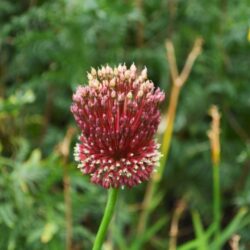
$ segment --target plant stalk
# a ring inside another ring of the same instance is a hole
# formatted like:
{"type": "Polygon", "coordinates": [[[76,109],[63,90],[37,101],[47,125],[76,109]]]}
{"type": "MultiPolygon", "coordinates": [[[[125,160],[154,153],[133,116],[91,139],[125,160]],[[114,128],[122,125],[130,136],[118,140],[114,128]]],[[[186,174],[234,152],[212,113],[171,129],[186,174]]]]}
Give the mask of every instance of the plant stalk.
{"type": "Polygon", "coordinates": [[[172,87],[169,107],[167,113],[167,126],[165,132],[163,136],[162,146],[161,149],[162,157],[160,161],[160,165],[158,170],[148,184],[147,190],[145,196],[143,203],[143,210],[139,219],[137,230],[137,233],[140,234],[144,232],[147,224],[150,212],[150,205],[157,189],[159,183],[162,178],[170,147],[170,143],[172,138],[174,121],[175,119],[177,105],[180,91],[180,87],[176,85],[173,85],[172,87]]]}
{"type": "Polygon", "coordinates": [[[203,40],[201,38],[197,38],[191,51],[188,56],[183,69],[181,73],[179,74],[176,62],[176,60],[173,43],[169,39],[166,43],[167,53],[167,57],[169,64],[170,72],[173,83],[171,91],[170,98],[169,107],[167,113],[167,126],[164,134],[162,143],[161,152],[163,156],[161,159],[159,168],[158,172],[154,174],[152,180],[148,183],[148,187],[145,194],[143,202],[143,209],[139,218],[138,223],[137,231],[137,235],[140,235],[144,233],[149,218],[150,212],[150,205],[155,194],[164,172],[166,163],[167,160],[171,142],[176,113],[180,92],[183,86],[188,78],[194,63],[196,59],[201,52],[202,44],[203,40]]]}
{"type": "Polygon", "coordinates": [[[221,206],[220,187],[220,175],[219,173],[220,169],[218,163],[217,165],[213,165],[213,200],[214,198],[213,205],[213,210],[214,220],[216,224],[216,230],[215,234],[217,239],[220,237],[221,211],[221,206]]]}
{"type": "Polygon", "coordinates": [[[110,223],[111,219],[113,215],[114,210],[117,198],[119,189],[118,189],[113,188],[108,191],[108,199],[104,213],[101,223],[98,230],[94,244],[92,250],[101,250],[102,245],[106,235],[108,227],[110,223]]]}
{"type": "MultiPolygon", "coordinates": [[[[221,205],[220,184],[220,150],[221,152],[220,145],[220,117],[221,117],[217,107],[218,106],[212,105],[209,111],[209,113],[212,118],[211,128],[208,132],[208,136],[210,141],[211,149],[211,158],[213,166],[213,210],[214,222],[216,226],[215,232],[215,236],[216,240],[219,240],[221,236],[220,234],[221,220],[221,205]]],[[[221,248],[219,247],[220,248],[216,248],[216,250],[221,248]]]]}

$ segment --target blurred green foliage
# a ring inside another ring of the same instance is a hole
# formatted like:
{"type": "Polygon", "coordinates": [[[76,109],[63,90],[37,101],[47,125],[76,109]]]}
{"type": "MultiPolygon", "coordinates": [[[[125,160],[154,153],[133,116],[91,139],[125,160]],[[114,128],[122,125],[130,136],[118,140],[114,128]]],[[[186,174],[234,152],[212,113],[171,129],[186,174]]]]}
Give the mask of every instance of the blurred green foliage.
{"type": "MultiPolygon", "coordinates": [[[[64,168],[67,167],[71,182],[70,191],[72,201],[73,229],[73,249],[90,249],[104,208],[106,191],[89,183],[87,177],[82,177],[77,169],[72,156],[73,141],[71,145],[69,160],[65,163],[57,148],[64,137],[68,126],[74,122],[69,110],[72,93],[78,84],[86,82],[86,72],[90,67],[108,63],[112,65],[122,62],[130,63],[134,62],[141,67],[147,65],[151,79],[168,93],[170,86],[170,80],[164,44],[167,37],[172,39],[176,49],[178,65],[181,69],[196,37],[201,35],[205,42],[203,52],[195,64],[190,77],[181,94],[170,155],[161,188],[160,199],[147,232],[139,238],[135,237],[135,233],[139,211],[133,208],[141,202],[145,191],[145,184],[134,189],[122,192],[115,221],[108,242],[114,241],[115,249],[139,249],[140,241],[147,242],[143,249],[167,249],[169,223],[176,201],[182,197],[187,198],[189,208],[199,211],[206,226],[210,225],[212,213],[212,175],[209,144],[206,134],[210,121],[206,112],[211,104],[217,104],[222,114],[221,142],[222,148],[221,180],[223,196],[223,226],[225,227],[239,208],[250,206],[250,135],[249,131],[250,89],[249,81],[250,51],[250,43],[248,39],[250,6],[248,0],[214,0],[210,1],[200,0],[125,1],[91,0],[53,0],[0,0],[0,6],[0,200],[0,249],[14,250],[31,249],[63,249],[65,245],[65,207],[63,189],[64,168]]],[[[180,243],[193,238],[193,232],[191,214],[187,211],[183,216],[180,226],[180,243]]],[[[250,248],[249,225],[239,232],[241,236],[240,249],[245,250],[250,248]]],[[[164,113],[168,102],[162,109],[164,113]]]]}

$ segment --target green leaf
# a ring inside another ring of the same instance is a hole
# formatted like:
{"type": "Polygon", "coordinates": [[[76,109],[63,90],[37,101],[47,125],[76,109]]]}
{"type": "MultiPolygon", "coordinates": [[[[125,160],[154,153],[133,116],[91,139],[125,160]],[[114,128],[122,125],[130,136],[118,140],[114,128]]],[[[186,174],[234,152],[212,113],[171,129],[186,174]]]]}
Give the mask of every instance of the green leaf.
{"type": "Polygon", "coordinates": [[[13,208],[11,205],[12,204],[2,204],[0,207],[0,221],[1,223],[1,219],[9,228],[13,228],[15,224],[16,217],[14,213],[13,208]]]}
{"type": "MultiPolygon", "coordinates": [[[[193,249],[197,250],[199,246],[199,240],[195,239],[190,241],[189,241],[178,247],[177,246],[177,250],[195,250],[193,249]]],[[[216,227],[216,224],[214,223],[210,225],[210,226],[205,233],[205,238],[207,242],[208,242],[208,241],[211,237],[215,231],[216,227]]]]}
{"type": "Polygon", "coordinates": [[[141,249],[142,245],[147,241],[154,235],[165,225],[166,225],[167,221],[168,221],[168,217],[166,215],[165,217],[158,219],[158,220],[154,225],[150,226],[146,232],[137,239],[136,240],[133,245],[132,245],[130,249],[133,250],[137,250],[141,249]]]}
{"type": "Polygon", "coordinates": [[[215,241],[211,246],[212,249],[216,249],[220,248],[225,244],[227,240],[229,240],[231,236],[239,230],[242,226],[245,226],[244,223],[245,216],[248,210],[246,209],[248,208],[241,208],[239,211],[226,228],[221,232],[220,237],[220,238],[215,241]],[[242,224],[243,222],[243,225],[242,224]]]}
{"type": "Polygon", "coordinates": [[[207,250],[208,248],[208,246],[205,233],[204,230],[199,213],[197,211],[193,211],[192,214],[192,218],[194,226],[195,232],[196,237],[198,242],[199,248],[201,250],[207,250]]]}

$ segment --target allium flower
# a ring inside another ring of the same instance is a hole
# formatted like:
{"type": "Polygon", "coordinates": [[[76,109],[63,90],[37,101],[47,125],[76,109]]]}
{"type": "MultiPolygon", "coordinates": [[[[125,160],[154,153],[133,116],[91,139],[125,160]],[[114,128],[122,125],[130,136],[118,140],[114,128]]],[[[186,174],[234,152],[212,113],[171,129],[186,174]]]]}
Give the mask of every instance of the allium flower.
{"type": "Polygon", "coordinates": [[[73,96],[73,102],[71,109],[76,121],[82,132],[79,138],[80,142],[75,148],[75,158],[79,163],[79,167],[83,174],[90,174],[91,178],[91,182],[98,184],[106,188],[116,188],[125,186],[132,187],[146,180],[148,180],[159,159],[158,145],[153,138],[158,126],[160,118],[160,113],[158,109],[159,104],[164,100],[164,94],[159,88],[155,89],[152,81],[147,80],[147,68],[138,73],[134,64],[128,69],[124,64],[114,68],[107,66],[97,70],[93,69],[88,74],[89,86],[79,86],[73,96]]]}

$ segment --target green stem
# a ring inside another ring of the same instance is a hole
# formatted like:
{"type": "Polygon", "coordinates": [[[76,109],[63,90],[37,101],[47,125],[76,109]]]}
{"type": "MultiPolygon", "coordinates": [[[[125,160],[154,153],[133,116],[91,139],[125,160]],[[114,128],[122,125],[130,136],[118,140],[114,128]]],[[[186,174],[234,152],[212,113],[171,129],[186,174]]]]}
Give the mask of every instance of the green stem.
{"type": "Polygon", "coordinates": [[[213,210],[214,220],[216,224],[216,238],[218,239],[220,236],[221,216],[221,206],[220,187],[220,176],[219,172],[220,170],[219,165],[214,165],[213,168],[213,200],[214,198],[213,206],[213,210]]]}
{"type": "Polygon", "coordinates": [[[95,250],[100,250],[102,246],[103,242],[105,238],[108,227],[113,214],[117,198],[119,189],[113,189],[113,188],[109,190],[108,195],[108,199],[104,213],[101,223],[98,230],[94,244],[92,249],[95,250]]]}

